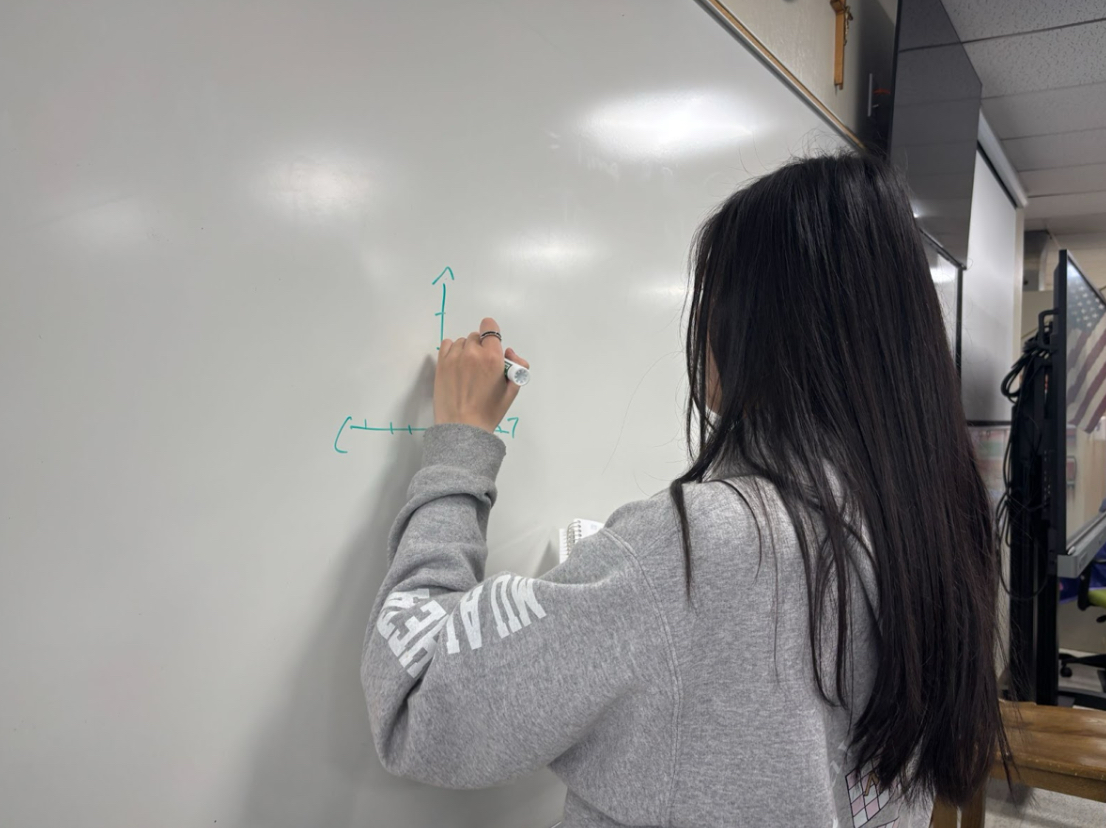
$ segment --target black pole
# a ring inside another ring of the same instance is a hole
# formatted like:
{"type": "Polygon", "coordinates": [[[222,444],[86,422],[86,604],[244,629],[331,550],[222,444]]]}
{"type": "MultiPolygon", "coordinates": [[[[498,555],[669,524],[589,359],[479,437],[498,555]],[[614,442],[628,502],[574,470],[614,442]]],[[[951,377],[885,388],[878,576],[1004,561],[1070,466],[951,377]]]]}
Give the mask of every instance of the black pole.
{"type": "Polygon", "coordinates": [[[1036,695],[1037,591],[1039,582],[1038,563],[1042,556],[1044,544],[1043,493],[1041,446],[1045,421],[1045,364],[1047,360],[1042,348],[1046,335],[1046,321],[1042,318],[1035,339],[1026,348],[1036,355],[1026,364],[1020,380],[1019,403],[1014,409],[1011,424],[1009,511],[1010,527],[1009,589],[1010,593],[1010,693],[1017,701],[1036,701],[1036,695]]]}
{"type": "Polygon", "coordinates": [[[1067,250],[1061,250],[1057,267],[1054,273],[1054,298],[1055,308],[1048,345],[1051,365],[1047,375],[1043,461],[1047,525],[1043,553],[1038,561],[1040,589],[1037,610],[1036,696],[1038,704],[1056,705],[1058,700],[1059,652],[1057,621],[1058,603],[1057,556],[1066,552],[1067,400],[1066,343],[1067,339],[1067,250]]]}

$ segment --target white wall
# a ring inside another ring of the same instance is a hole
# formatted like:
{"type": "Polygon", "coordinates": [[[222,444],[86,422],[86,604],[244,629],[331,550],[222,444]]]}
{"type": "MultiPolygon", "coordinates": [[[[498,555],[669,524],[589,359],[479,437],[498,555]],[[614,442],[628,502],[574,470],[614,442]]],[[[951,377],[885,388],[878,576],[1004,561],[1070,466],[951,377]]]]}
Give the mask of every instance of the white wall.
{"type": "Polygon", "coordinates": [[[1046,290],[1023,291],[1021,297],[1021,341],[1023,342],[1035,333],[1038,328],[1039,315],[1042,311],[1053,308],[1055,304],[1053,291],[1051,288],[1046,290]]]}
{"type": "Polygon", "coordinates": [[[1023,337],[1023,305],[1025,292],[1024,287],[1024,254],[1025,212],[1024,208],[1018,208],[1016,212],[1015,235],[1015,269],[1020,281],[1020,287],[1014,290],[1015,302],[1013,315],[1014,323],[1013,336],[1011,342],[1011,362],[1016,361],[1020,356],[1023,337]]]}
{"type": "Polygon", "coordinates": [[[894,0],[853,0],[849,3],[853,16],[848,32],[845,54],[845,83],[842,89],[836,89],[833,82],[835,39],[835,14],[828,0],[789,0],[785,2],[758,0],[719,0],[727,9],[842,122],[863,140],[868,133],[868,76],[873,72],[878,86],[890,88],[894,45],[894,22],[886,7],[895,5],[894,0]]]}
{"type": "Polygon", "coordinates": [[[969,236],[967,268],[964,273],[962,296],[961,362],[962,398],[968,420],[1010,420],[1010,404],[1001,394],[998,387],[1013,363],[1013,343],[1017,341],[1020,324],[1017,301],[1021,288],[1022,274],[1019,266],[1021,238],[1017,211],[981,155],[977,151],[969,236]]]}

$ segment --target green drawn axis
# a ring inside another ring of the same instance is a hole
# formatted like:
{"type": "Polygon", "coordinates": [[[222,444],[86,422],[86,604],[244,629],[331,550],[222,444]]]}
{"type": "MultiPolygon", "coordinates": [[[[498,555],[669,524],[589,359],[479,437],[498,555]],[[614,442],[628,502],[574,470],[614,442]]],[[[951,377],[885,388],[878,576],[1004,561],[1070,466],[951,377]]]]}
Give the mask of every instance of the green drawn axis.
{"type": "MultiPolygon", "coordinates": [[[[434,315],[440,317],[440,330],[438,340],[439,344],[444,338],[444,323],[446,299],[446,283],[442,278],[448,274],[450,281],[455,281],[455,276],[450,266],[446,266],[440,274],[430,284],[435,285],[442,279],[442,295],[441,310],[434,315]]],[[[440,351],[440,345],[435,349],[440,351]]]]}
{"type": "MultiPolygon", "coordinates": [[[[434,315],[440,317],[440,323],[439,344],[444,338],[444,322],[446,302],[446,285],[443,281],[442,286],[442,291],[441,310],[434,315]]],[[[440,350],[440,345],[436,348],[440,350]]]]}
{"type": "MultiPolygon", "coordinates": [[[[412,435],[416,432],[426,432],[428,427],[416,427],[410,424],[404,425],[397,425],[393,422],[389,422],[388,426],[369,426],[366,418],[361,425],[351,425],[353,417],[347,416],[341,425],[335,438],[333,446],[336,453],[347,454],[349,450],[339,449],[338,442],[346,429],[380,433],[399,434],[407,434],[412,435]]],[[[514,439],[518,424],[519,417],[509,417],[496,426],[495,433],[507,435],[514,439]],[[510,424],[510,428],[503,428],[504,423],[510,424]]]]}

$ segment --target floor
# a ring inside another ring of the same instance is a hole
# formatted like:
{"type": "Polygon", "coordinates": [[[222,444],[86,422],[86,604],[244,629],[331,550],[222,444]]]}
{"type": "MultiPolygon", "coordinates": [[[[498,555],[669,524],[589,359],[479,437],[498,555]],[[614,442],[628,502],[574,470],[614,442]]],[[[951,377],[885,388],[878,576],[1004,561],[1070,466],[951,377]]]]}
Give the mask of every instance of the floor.
{"type": "Polygon", "coordinates": [[[1030,790],[1020,786],[1015,787],[1013,798],[1004,781],[992,780],[988,789],[986,828],[1102,828],[1106,823],[1106,804],[1041,790],[1030,790]]]}

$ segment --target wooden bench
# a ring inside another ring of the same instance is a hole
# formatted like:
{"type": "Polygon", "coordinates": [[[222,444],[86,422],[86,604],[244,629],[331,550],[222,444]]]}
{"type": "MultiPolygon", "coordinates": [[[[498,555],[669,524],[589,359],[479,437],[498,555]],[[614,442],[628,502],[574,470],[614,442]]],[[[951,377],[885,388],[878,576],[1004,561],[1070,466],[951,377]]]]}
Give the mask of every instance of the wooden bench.
{"type": "MultiPolygon", "coordinates": [[[[1014,780],[1025,785],[1106,803],[1106,712],[1099,711],[1037,705],[1030,703],[1002,704],[1015,763],[1014,780]]],[[[986,790],[978,792],[970,805],[962,810],[961,828],[982,828],[984,823],[986,790]]],[[[957,809],[939,801],[935,807],[931,825],[935,828],[957,828],[957,809]]],[[[990,776],[1006,780],[1002,762],[995,762],[990,776]]]]}

